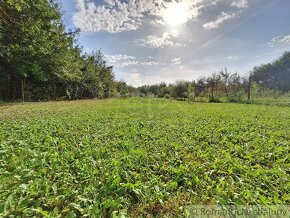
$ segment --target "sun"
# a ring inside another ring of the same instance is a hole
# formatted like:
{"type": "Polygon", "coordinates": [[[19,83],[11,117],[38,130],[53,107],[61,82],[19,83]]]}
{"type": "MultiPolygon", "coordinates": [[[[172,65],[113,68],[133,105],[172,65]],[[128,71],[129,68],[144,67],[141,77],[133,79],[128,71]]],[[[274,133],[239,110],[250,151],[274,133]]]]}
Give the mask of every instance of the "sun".
{"type": "Polygon", "coordinates": [[[177,26],[183,24],[187,22],[189,18],[189,7],[186,3],[182,2],[171,2],[166,9],[165,8],[162,14],[163,14],[163,18],[166,23],[172,26],[177,26]]]}

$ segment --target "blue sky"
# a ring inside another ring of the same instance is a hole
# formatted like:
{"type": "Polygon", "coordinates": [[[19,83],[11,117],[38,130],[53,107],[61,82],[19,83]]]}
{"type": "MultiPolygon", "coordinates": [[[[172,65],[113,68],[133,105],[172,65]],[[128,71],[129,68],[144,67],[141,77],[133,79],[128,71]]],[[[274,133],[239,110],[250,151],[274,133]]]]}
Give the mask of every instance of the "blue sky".
{"type": "Polygon", "coordinates": [[[79,41],[85,52],[101,49],[106,56],[109,64],[113,65],[116,78],[135,86],[158,83],[162,81],[169,83],[179,80],[191,80],[217,72],[221,69],[226,67],[233,72],[238,72],[245,75],[255,66],[272,61],[290,49],[290,0],[181,0],[177,1],[163,0],[63,0],[62,10],[64,14],[63,18],[68,28],[81,28],[79,41]]]}

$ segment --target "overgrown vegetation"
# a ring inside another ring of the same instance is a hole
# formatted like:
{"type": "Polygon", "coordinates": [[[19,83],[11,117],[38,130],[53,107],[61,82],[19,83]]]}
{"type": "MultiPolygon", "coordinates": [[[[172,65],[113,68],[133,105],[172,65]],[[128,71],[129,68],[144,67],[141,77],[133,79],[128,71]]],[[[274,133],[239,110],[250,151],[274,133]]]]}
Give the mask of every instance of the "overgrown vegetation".
{"type": "Polygon", "coordinates": [[[76,37],[79,31],[66,32],[65,27],[62,23],[59,2],[54,0],[0,0],[0,98],[7,101],[16,100],[30,101],[37,100],[68,99],[91,98],[107,98],[113,96],[116,91],[114,77],[111,66],[108,66],[101,52],[95,52],[83,55],[81,47],[77,43],[76,37]]]}
{"type": "Polygon", "coordinates": [[[107,100],[88,100],[64,102],[0,104],[0,217],[185,217],[188,213],[187,206],[196,205],[290,205],[289,151],[290,133],[290,107],[278,107],[290,105],[290,52],[286,52],[276,61],[256,67],[246,76],[224,70],[194,81],[178,81],[173,84],[148,85],[137,88],[115,79],[112,66],[108,65],[104,56],[99,50],[86,55],[77,41],[79,30],[68,31],[63,24],[59,0],[0,0],[0,103],[8,101],[69,100],[95,98],[107,100]],[[199,101],[208,102],[225,102],[256,103],[262,105],[244,104],[227,104],[191,103],[199,101]],[[156,98],[134,98],[138,96],[156,98]],[[129,99],[108,99],[114,97],[129,99]]]}
{"type": "Polygon", "coordinates": [[[201,98],[211,102],[219,102],[223,98],[231,102],[239,102],[252,97],[252,87],[259,86],[256,90],[266,89],[284,93],[290,91],[290,52],[286,52],[282,57],[272,63],[263,65],[259,67],[255,67],[249,76],[243,77],[237,73],[229,73],[226,69],[195,81],[179,81],[174,84],[168,84],[162,83],[158,85],[142,86],[137,89],[122,82],[117,82],[114,77],[113,66],[108,65],[103,54],[99,51],[88,54],[83,54],[81,46],[77,43],[77,37],[79,30],[67,31],[61,19],[60,2],[56,0],[0,0],[0,101],[13,101],[20,100],[25,101],[48,100],[70,100],[86,98],[99,98],[145,96],[151,96],[194,101],[201,98]]]}
{"type": "Polygon", "coordinates": [[[284,107],[238,104],[200,104],[148,98],[144,99],[75,101],[69,102],[16,104],[17,105],[0,106],[0,216],[7,216],[11,215],[19,217],[46,216],[55,217],[59,216],[78,217],[84,216],[97,217],[113,216],[150,217],[170,217],[185,216],[187,205],[206,204],[263,205],[290,205],[290,180],[289,173],[290,107],[284,107]]]}
{"type": "Polygon", "coordinates": [[[242,76],[238,73],[231,73],[225,68],[218,73],[214,73],[207,77],[203,77],[197,80],[191,82],[189,81],[178,81],[174,84],[170,84],[168,85],[164,83],[153,85],[142,86],[137,89],[137,96],[153,96],[163,98],[171,98],[181,100],[199,101],[218,102],[222,101],[231,102],[251,102],[250,100],[262,98],[268,99],[273,98],[285,97],[289,96],[290,86],[290,52],[285,52],[280,58],[272,63],[262,65],[258,67],[254,67],[252,72],[251,72],[246,76],[242,76]]]}
{"type": "Polygon", "coordinates": [[[284,92],[290,91],[290,52],[285,52],[282,57],[276,60],[272,63],[262,65],[259,67],[254,67],[252,75],[254,81],[255,81],[260,84],[264,87],[273,90],[278,90],[284,92]]]}

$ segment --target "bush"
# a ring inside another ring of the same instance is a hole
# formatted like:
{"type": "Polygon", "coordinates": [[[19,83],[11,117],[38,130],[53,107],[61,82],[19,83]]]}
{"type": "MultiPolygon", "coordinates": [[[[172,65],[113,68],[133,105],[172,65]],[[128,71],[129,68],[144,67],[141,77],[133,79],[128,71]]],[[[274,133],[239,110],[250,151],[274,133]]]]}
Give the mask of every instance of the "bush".
{"type": "Polygon", "coordinates": [[[236,92],[230,93],[228,97],[227,98],[228,101],[231,102],[241,102],[243,99],[244,93],[241,91],[236,92]]]}

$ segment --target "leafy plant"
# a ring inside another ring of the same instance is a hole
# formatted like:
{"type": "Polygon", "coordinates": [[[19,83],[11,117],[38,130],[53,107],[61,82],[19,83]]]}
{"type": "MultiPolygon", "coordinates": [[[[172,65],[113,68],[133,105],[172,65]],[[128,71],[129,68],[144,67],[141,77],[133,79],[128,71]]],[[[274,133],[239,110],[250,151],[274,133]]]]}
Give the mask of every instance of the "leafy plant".
{"type": "Polygon", "coordinates": [[[34,216],[57,217],[138,217],[142,216],[169,217],[185,216],[186,210],[182,209],[188,205],[219,204],[242,205],[275,205],[279,204],[286,205],[290,203],[289,192],[290,183],[289,168],[290,107],[285,107],[237,104],[196,104],[158,99],[131,99],[46,103],[14,104],[0,106],[0,216],[30,217],[34,216]]]}

